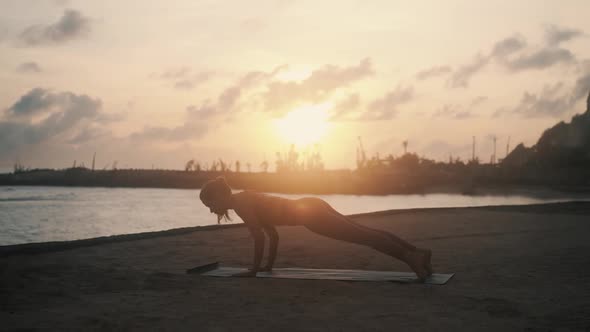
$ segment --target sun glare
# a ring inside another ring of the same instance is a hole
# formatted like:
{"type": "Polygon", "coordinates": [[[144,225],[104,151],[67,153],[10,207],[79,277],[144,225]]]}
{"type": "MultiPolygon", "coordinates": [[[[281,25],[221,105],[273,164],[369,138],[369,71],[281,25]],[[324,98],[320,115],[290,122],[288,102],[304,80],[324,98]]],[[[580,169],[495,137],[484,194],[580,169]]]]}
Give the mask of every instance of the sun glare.
{"type": "Polygon", "coordinates": [[[288,144],[294,144],[298,147],[302,148],[319,142],[328,132],[330,125],[328,121],[328,111],[332,105],[326,102],[325,104],[309,105],[297,108],[288,113],[282,118],[275,121],[276,128],[280,137],[288,144]]]}

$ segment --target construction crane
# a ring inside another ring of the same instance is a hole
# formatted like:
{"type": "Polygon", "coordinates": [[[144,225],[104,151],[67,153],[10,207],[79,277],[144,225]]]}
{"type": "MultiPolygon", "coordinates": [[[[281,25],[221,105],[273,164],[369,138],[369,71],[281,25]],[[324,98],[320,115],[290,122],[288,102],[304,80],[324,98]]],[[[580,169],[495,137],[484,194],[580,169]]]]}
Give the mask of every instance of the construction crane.
{"type": "Polygon", "coordinates": [[[474,135],[472,138],[473,139],[472,146],[472,159],[470,160],[475,161],[475,153],[476,139],[474,135]]]}
{"type": "Polygon", "coordinates": [[[360,136],[357,136],[359,145],[357,148],[357,168],[359,169],[363,168],[366,164],[367,159],[366,157],[366,153],[363,146],[362,141],[360,136]]]}
{"type": "Polygon", "coordinates": [[[509,136],[507,141],[506,150],[506,154],[505,159],[508,156],[510,147],[510,143],[511,137],[509,136]]]}
{"type": "Polygon", "coordinates": [[[492,136],[493,144],[493,154],[491,160],[491,164],[495,164],[496,162],[496,148],[497,138],[494,134],[494,136],[492,136]]]}

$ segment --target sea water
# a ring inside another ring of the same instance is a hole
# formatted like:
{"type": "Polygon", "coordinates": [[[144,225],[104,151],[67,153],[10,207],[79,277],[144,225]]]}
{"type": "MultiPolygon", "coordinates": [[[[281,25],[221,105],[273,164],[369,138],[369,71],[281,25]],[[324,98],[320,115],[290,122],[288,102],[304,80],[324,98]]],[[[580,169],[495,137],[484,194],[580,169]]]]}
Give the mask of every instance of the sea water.
{"type": "MultiPolygon", "coordinates": [[[[217,223],[217,218],[198,200],[200,190],[136,188],[84,188],[80,187],[0,186],[0,245],[5,245],[36,242],[71,240],[113,235],[157,231],[183,227],[212,225],[217,223]]],[[[397,195],[376,196],[368,195],[298,195],[276,194],[288,198],[297,198],[305,196],[316,196],[322,198],[343,214],[351,214],[394,209],[528,204],[574,200],[587,200],[582,197],[558,195],[531,196],[519,195],[481,195],[471,196],[455,194],[397,195]]],[[[231,213],[235,222],[242,222],[235,214],[231,213]]]]}

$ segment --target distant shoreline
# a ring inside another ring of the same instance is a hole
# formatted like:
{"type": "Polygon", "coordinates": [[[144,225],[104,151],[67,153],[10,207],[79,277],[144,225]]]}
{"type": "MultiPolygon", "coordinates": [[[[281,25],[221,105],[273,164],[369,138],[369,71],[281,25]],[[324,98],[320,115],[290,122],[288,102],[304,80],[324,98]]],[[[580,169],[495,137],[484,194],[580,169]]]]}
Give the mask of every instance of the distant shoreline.
{"type": "Polygon", "coordinates": [[[232,188],[240,190],[248,189],[265,192],[295,194],[337,194],[370,195],[447,193],[473,195],[494,193],[501,194],[522,191],[541,191],[546,190],[566,193],[581,194],[590,193],[590,186],[583,181],[567,180],[567,172],[550,177],[543,177],[541,181],[536,177],[513,177],[503,176],[501,170],[494,169],[491,174],[458,174],[450,172],[430,172],[422,170],[398,172],[361,172],[346,170],[282,173],[263,173],[161,170],[101,170],[93,171],[83,168],[73,168],[64,170],[34,170],[0,175],[0,186],[53,186],[76,187],[156,188],[199,189],[207,181],[219,176],[224,176],[232,188]]]}
{"type": "MultiPolygon", "coordinates": [[[[523,196],[535,198],[572,198],[572,196],[580,195],[580,198],[590,198],[590,188],[567,186],[563,187],[534,185],[513,185],[499,186],[488,185],[484,186],[478,186],[478,188],[469,192],[460,191],[461,188],[449,186],[434,187],[417,192],[372,193],[341,193],[337,192],[333,193],[296,192],[280,191],[259,191],[269,194],[306,195],[342,195],[365,196],[413,195],[420,195],[443,194],[470,196],[523,196]]],[[[201,188],[152,187],[120,186],[99,186],[65,185],[58,184],[54,185],[40,184],[0,184],[0,188],[21,187],[74,188],[92,188],[115,189],[167,189],[190,190],[198,190],[201,188]]],[[[249,190],[257,190],[248,188],[234,188],[234,191],[249,190]]]]}

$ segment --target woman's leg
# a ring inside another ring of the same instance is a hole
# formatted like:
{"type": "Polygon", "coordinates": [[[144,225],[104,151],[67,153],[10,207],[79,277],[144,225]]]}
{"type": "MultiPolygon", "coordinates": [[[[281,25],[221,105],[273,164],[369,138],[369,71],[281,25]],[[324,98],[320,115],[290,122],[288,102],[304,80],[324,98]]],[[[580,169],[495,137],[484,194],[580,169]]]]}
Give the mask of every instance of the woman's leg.
{"type": "Polygon", "coordinates": [[[341,214],[334,209],[328,204],[324,202],[329,208],[332,213],[340,216],[346,218],[350,222],[361,228],[364,228],[370,231],[378,232],[389,238],[392,241],[403,247],[409,251],[419,251],[423,252],[426,256],[426,261],[425,266],[428,275],[433,275],[433,270],[431,264],[431,258],[432,254],[431,250],[427,249],[418,248],[406,241],[389,232],[382,230],[377,229],[373,229],[355,222],[349,218],[341,214]]]}
{"type": "Polygon", "coordinates": [[[378,232],[386,236],[399,245],[404,247],[407,250],[413,251],[418,249],[415,246],[391,233],[386,231],[375,229],[370,228],[362,225],[355,222],[349,218],[341,214],[333,208],[326,202],[322,201],[332,214],[335,214],[342,217],[347,219],[351,223],[352,223],[361,228],[364,228],[368,230],[378,232]]]}
{"type": "Polygon", "coordinates": [[[367,246],[386,254],[401,260],[409,265],[419,278],[424,278],[429,275],[428,271],[426,267],[428,258],[428,254],[424,251],[418,250],[410,244],[387,232],[375,230],[365,226],[358,225],[339,213],[332,209],[326,209],[324,204],[309,209],[309,213],[306,217],[305,227],[318,234],[335,239],[367,246]]]}

